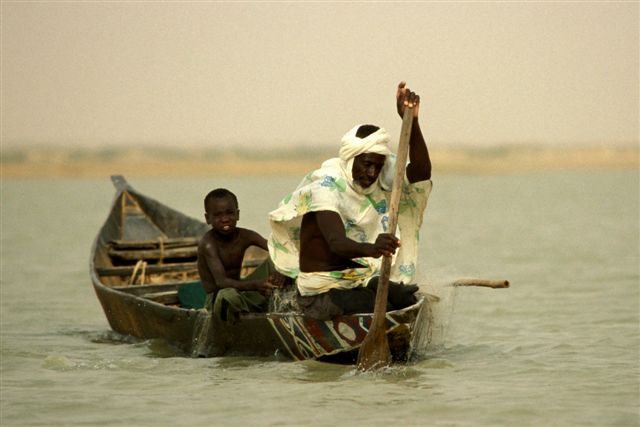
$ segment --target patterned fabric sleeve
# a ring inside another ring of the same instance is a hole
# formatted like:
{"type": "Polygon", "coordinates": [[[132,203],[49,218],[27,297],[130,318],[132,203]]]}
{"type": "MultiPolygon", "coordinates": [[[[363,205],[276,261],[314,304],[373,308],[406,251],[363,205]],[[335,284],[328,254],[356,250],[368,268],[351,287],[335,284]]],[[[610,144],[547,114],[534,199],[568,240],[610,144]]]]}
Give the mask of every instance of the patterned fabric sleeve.
{"type": "Polygon", "coordinates": [[[399,236],[402,245],[394,262],[392,265],[391,280],[398,282],[409,283],[415,283],[415,279],[419,254],[419,233],[422,223],[428,199],[432,189],[432,180],[422,181],[414,184],[410,184],[405,180],[403,187],[403,193],[400,201],[398,222],[399,236]]]}

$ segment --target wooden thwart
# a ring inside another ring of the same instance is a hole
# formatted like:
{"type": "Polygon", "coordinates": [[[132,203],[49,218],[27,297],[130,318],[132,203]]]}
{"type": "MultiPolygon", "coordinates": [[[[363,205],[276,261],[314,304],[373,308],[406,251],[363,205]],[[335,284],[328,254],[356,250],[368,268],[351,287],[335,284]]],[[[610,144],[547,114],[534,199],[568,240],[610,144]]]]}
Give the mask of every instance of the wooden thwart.
{"type": "Polygon", "coordinates": [[[109,254],[112,258],[116,258],[133,261],[142,259],[147,260],[157,260],[171,258],[191,258],[197,256],[197,246],[189,246],[191,247],[171,248],[149,249],[134,250],[136,249],[127,250],[113,249],[109,249],[109,254]]]}
{"type": "MultiPolygon", "coordinates": [[[[146,265],[146,274],[153,274],[169,272],[173,272],[192,271],[197,269],[197,265],[194,261],[189,263],[177,263],[158,265],[146,265]]],[[[129,276],[133,273],[135,266],[120,266],[118,267],[99,267],[95,269],[100,276],[123,276],[121,277],[129,276]]]]}
{"type": "Polygon", "coordinates": [[[181,237],[176,238],[171,238],[151,240],[112,240],[110,243],[112,248],[117,249],[154,249],[162,246],[165,248],[174,248],[181,247],[198,246],[199,238],[181,237]]]}
{"type": "Polygon", "coordinates": [[[157,292],[153,292],[140,295],[142,297],[159,303],[166,304],[177,304],[179,301],[178,294],[177,290],[171,290],[169,291],[157,292]]]}
{"type": "Polygon", "coordinates": [[[110,243],[109,256],[116,259],[129,261],[148,260],[156,260],[161,261],[167,259],[192,258],[197,257],[197,246],[199,241],[197,238],[183,237],[177,238],[164,238],[148,240],[112,240],[110,243]]]}

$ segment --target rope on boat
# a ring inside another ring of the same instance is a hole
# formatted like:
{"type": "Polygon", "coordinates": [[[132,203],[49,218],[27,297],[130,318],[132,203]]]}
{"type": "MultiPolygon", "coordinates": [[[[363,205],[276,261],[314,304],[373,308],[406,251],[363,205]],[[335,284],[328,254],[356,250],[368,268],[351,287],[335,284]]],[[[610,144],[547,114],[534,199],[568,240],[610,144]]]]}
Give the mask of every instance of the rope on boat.
{"type": "Polygon", "coordinates": [[[136,264],[133,270],[131,277],[130,277],[128,285],[132,285],[136,283],[135,282],[136,275],[139,269],[141,269],[141,272],[139,278],[139,285],[143,285],[145,281],[145,274],[147,263],[147,262],[141,259],[136,264]]]}

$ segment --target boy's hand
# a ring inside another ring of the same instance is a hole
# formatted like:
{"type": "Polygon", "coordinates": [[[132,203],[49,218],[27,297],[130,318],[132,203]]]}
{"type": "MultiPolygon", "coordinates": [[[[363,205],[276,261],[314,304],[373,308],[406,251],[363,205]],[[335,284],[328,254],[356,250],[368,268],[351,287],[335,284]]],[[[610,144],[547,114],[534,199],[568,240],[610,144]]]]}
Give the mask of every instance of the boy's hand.
{"type": "Polygon", "coordinates": [[[278,272],[274,272],[269,275],[269,276],[267,280],[268,283],[270,283],[278,288],[282,288],[286,283],[287,277],[283,275],[278,272]]]}
{"type": "Polygon", "coordinates": [[[270,281],[267,281],[263,282],[259,282],[256,286],[256,290],[263,294],[264,295],[270,295],[273,290],[278,289],[281,287],[276,285],[275,285],[269,282],[270,281]]]}

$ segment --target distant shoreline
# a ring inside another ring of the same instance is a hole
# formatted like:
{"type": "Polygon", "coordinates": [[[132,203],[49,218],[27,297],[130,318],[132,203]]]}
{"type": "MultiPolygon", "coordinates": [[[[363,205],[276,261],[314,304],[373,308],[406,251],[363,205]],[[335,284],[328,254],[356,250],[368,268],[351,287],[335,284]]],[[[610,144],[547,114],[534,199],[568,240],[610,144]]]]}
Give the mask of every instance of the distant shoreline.
{"type": "MultiPolygon", "coordinates": [[[[337,154],[336,150],[321,149],[301,150],[273,149],[224,151],[168,148],[134,148],[73,149],[51,148],[3,149],[0,164],[0,174],[4,178],[93,177],[121,174],[128,176],[192,176],[241,175],[302,175],[318,167],[321,162],[337,154]]],[[[434,173],[506,174],[529,171],[638,169],[640,154],[637,146],[598,147],[594,146],[500,146],[484,148],[460,147],[430,148],[434,173]]]]}

